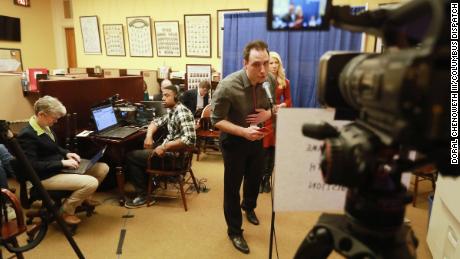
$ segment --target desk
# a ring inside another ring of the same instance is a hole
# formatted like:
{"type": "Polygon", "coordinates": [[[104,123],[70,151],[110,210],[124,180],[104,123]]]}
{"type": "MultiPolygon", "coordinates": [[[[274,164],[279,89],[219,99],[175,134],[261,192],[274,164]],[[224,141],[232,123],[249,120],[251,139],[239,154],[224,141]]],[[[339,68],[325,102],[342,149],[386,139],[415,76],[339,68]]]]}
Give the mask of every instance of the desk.
{"type": "Polygon", "coordinates": [[[117,187],[120,195],[120,200],[119,198],[120,205],[123,205],[125,196],[124,189],[125,179],[123,171],[123,165],[126,153],[132,150],[139,149],[143,148],[143,143],[145,138],[146,130],[139,130],[139,131],[123,139],[114,139],[96,136],[88,136],[87,139],[99,145],[107,145],[107,148],[105,156],[108,158],[110,167],[115,167],[117,187]]]}

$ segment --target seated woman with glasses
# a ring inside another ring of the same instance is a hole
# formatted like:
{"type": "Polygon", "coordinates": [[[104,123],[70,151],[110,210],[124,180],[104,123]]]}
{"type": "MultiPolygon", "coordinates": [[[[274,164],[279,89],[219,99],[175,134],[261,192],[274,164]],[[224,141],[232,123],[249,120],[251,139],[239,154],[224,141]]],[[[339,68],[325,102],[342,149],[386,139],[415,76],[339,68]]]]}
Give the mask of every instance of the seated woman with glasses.
{"type": "Polygon", "coordinates": [[[45,190],[57,190],[72,191],[72,193],[65,201],[60,209],[61,216],[66,223],[73,225],[82,222],[75,214],[75,209],[84,202],[89,205],[95,206],[98,202],[89,199],[94,192],[107,175],[109,168],[107,164],[98,162],[82,175],[78,174],[62,173],[62,169],[74,169],[79,168],[80,156],[65,149],[59,146],[55,135],[50,128],[60,118],[66,114],[66,109],[62,103],[56,98],[49,96],[45,96],[35,101],[34,108],[35,115],[30,118],[29,123],[18,135],[18,140],[24,152],[41,181],[45,190]]]}

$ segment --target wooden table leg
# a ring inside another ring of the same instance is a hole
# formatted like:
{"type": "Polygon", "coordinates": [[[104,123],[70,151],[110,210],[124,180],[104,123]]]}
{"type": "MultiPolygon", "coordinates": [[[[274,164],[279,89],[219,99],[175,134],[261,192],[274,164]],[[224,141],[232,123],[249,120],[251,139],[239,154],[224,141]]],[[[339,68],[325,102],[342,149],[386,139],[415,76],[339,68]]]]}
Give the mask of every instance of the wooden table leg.
{"type": "Polygon", "coordinates": [[[119,166],[115,168],[116,172],[116,177],[117,185],[120,197],[119,198],[119,204],[120,206],[124,206],[125,201],[125,197],[124,188],[125,180],[123,170],[121,166],[119,166]]]}

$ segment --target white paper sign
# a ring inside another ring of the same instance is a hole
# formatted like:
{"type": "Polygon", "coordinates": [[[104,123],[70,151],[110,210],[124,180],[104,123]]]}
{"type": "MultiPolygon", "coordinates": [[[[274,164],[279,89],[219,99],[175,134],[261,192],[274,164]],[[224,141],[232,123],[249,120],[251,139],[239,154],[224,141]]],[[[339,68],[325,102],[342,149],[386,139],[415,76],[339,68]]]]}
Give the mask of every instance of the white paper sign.
{"type": "Polygon", "coordinates": [[[324,184],[320,171],[321,141],[305,137],[302,133],[302,125],[307,122],[311,122],[327,121],[333,125],[334,110],[303,108],[292,108],[288,109],[280,109],[278,115],[277,121],[275,166],[274,207],[274,211],[332,211],[343,210],[346,188],[341,186],[331,185],[324,184]]]}
{"type": "MultiPolygon", "coordinates": [[[[346,121],[333,121],[335,111],[331,109],[295,108],[279,109],[277,120],[275,168],[274,173],[274,211],[343,211],[345,200],[346,188],[342,186],[324,184],[320,170],[321,150],[321,146],[323,142],[311,138],[305,137],[302,133],[302,125],[307,122],[311,123],[316,122],[325,121],[338,128],[342,127],[350,122],[346,121]]],[[[410,174],[403,174],[402,181],[408,187],[410,179],[410,174]]]]}

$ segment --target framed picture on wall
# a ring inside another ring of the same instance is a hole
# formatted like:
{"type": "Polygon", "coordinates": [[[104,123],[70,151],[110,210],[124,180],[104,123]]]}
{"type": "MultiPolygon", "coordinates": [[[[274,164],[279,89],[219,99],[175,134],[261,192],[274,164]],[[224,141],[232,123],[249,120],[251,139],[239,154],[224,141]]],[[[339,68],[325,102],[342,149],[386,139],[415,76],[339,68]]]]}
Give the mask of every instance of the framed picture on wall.
{"type": "Polygon", "coordinates": [[[198,88],[200,82],[203,81],[207,80],[211,83],[212,76],[211,69],[211,65],[209,64],[187,64],[186,67],[186,85],[187,89],[193,89],[198,88]]]}
{"type": "Polygon", "coordinates": [[[150,16],[138,16],[136,17],[127,17],[127,26],[129,43],[130,53],[131,57],[153,57],[152,44],[150,16]]]}
{"type": "Polygon", "coordinates": [[[247,9],[233,9],[217,10],[217,55],[218,57],[222,57],[223,43],[224,23],[224,14],[229,13],[248,12],[249,12],[249,9],[245,8],[247,9]]]}
{"type": "Polygon", "coordinates": [[[22,58],[21,51],[20,49],[6,48],[0,48],[0,72],[22,72],[23,70],[22,58]]]}
{"type": "Polygon", "coordinates": [[[180,41],[179,26],[179,21],[155,21],[154,24],[155,30],[155,34],[157,50],[157,57],[181,57],[180,41]]]}
{"type": "Polygon", "coordinates": [[[89,54],[102,54],[99,31],[98,20],[97,16],[80,16],[80,24],[83,41],[83,45],[84,53],[89,54]]]}
{"type": "Polygon", "coordinates": [[[211,18],[210,14],[193,14],[187,15],[187,13],[184,17],[185,39],[185,51],[187,57],[211,57],[211,18]]]}
{"type": "Polygon", "coordinates": [[[14,4],[19,5],[19,6],[30,7],[30,0],[13,0],[14,4]]]}
{"type": "Polygon", "coordinates": [[[106,50],[106,55],[109,56],[125,56],[125,47],[124,42],[123,25],[121,24],[104,24],[103,27],[104,38],[106,50]]]}

